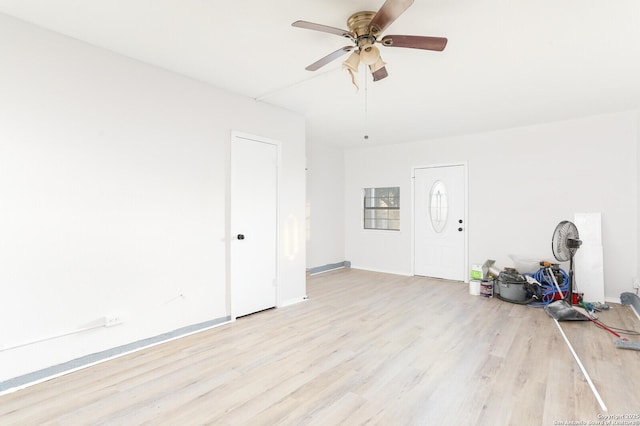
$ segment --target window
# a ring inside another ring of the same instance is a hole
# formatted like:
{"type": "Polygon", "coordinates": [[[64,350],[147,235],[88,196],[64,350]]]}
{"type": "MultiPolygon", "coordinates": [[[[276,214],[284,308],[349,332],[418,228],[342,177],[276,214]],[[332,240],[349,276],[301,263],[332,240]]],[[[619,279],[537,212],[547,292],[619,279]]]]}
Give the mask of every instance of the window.
{"type": "Polygon", "coordinates": [[[364,188],[364,229],[396,230],[400,229],[400,187],[388,187],[386,188],[364,188]]]}

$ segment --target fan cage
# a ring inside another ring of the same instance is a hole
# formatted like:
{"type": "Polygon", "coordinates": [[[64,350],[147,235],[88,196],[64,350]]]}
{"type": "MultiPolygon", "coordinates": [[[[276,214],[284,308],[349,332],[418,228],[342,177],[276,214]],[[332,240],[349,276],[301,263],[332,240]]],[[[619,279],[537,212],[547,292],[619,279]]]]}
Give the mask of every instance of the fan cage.
{"type": "Polygon", "coordinates": [[[557,226],[554,232],[552,240],[552,249],[554,256],[558,261],[563,262],[570,260],[575,254],[578,247],[570,244],[570,240],[578,240],[579,236],[577,228],[572,222],[566,221],[562,221],[557,226]]]}

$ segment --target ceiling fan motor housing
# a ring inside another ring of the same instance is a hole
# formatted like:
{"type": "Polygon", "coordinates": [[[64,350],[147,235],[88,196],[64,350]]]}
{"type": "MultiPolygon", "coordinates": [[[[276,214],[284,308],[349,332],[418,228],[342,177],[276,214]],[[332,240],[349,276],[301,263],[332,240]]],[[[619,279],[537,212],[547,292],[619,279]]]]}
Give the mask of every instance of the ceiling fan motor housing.
{"type": "Polygon", "coordinates": [[[369,25],[376,13],[371,11],[361,11],[363,12],[358,12],[350,16],[347,21],[347,24],[350,31],[355,34],[357,39],[359,39],[362,37],[373,37],[375,42],[375,38],[374,34],[370,34],[369,25]]]}
{"type": "Polygon", "coordinates": [[[350,16],[347,21],[348,28],[355,36],[354,40],[358,48],[362,62],[368,65],[372,65],[377,62],[380,55],[380,53],[377,47],[375,47],[376,37],[372,34],[373,30],[369,28],[371,21],[377,12],[364,11],[362,12],[358,12],[350,16]]]}

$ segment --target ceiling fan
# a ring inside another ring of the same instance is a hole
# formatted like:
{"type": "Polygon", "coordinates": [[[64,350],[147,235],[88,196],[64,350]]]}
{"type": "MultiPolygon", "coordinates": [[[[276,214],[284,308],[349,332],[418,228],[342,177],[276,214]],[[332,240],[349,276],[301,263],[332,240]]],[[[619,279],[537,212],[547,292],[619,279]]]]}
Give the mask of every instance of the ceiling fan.
{"type": "Polygon", "coordinates": [[[306,70],[315,71],[347,53],[353,51],[347,60],[342,65],[349,71],[354,82],[353,72],[356,72],[361,62],[369,66],[374,82],[389,76],[375,42],[387,47],[399,47],[438,51],[443,51],[447,43],[447,38],[422,36],[402,35],[389,35],[379,38],[382,32],[413,4],[413,0],[387,0],[377,12],[367,11],[358,12],[350,16],[347,21],[348,31],[333,27],[300,20],[293,22],[291,26],[339,35],[351,39],[355,45],[345,46],[329,54],[308,66],[306,70]]]}

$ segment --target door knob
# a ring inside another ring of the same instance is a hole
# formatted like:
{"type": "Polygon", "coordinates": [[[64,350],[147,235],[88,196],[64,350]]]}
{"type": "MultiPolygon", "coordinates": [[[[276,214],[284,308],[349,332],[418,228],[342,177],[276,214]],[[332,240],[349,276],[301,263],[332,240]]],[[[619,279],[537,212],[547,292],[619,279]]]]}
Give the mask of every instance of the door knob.
{"type": "Polygon", "coordinates": [[[238,240],[244,240],[245,238],[246,237],[242,234],[238,234],[237,237],[238,240]]]}

